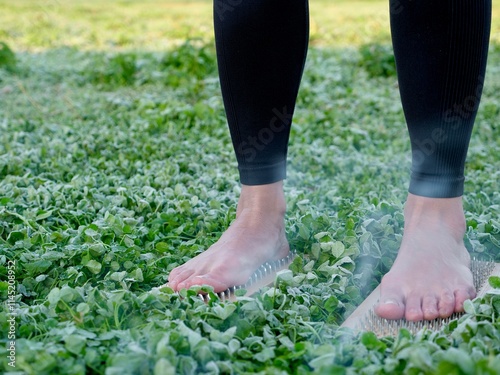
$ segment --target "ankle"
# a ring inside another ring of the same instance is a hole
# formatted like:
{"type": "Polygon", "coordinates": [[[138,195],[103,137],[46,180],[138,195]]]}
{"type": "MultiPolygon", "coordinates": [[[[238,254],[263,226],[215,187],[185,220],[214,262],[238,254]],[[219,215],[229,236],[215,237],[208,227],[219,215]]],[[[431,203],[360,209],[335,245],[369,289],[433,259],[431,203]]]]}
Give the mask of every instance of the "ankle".
{"type": "Polygon", "coordinates": [[[463,210],[462,197],[450,198],[430,198],[409,194],[408,199],[405,205],[404,213],[405,219],[405,232],[418,230],[422,230],[426,231],[434,229],[442,230],[447,228],[453,236],[462,242],[466,229],[466,223],[463,210]]]}
{"type": "Polygon", "coordinates": [[[261,212],[267,215],[275,215],[284,217],[286,210],[286,203],[283,188],[283,181],[279,181],[271,184],[250,186],[251,185],[242,185],[241,193],[237,209],[237,217],[244,211],[261,212]]]}

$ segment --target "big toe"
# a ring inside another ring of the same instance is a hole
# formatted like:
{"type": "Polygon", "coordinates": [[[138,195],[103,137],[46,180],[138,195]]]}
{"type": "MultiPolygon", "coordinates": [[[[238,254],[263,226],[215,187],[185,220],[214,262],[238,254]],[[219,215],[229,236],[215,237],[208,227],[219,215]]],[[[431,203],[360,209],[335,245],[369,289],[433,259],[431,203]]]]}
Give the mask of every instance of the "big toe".
{"type": "Polygon", "coordinates": [[[379,317],[387,319],[402,319],[405,315],[405,308],[402,296],[395,293],[382,293],[378,303],[375,307],[375,312],[379,317]]]}

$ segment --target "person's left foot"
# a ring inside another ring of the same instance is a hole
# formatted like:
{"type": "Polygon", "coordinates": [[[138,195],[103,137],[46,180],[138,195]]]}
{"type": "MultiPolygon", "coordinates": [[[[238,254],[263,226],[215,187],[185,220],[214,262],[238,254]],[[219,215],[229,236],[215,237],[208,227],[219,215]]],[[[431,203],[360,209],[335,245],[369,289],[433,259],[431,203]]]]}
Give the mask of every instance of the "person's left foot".
{"type": "Polygon", "coordinates": [[[440,199],[420,197],[410,194],[405,207],[405,227],[402,243],[396,260],[391,269],[382,279],[380,301],[375,308],[376,314],[385,319],[405,319],[411,321],[429,320],[448,317],[455,312],[462,312],[464,301],[475,297],[476,293],[470,268],[470,256],[462,241],[465,231],[465,220],[462,207],[461,198],[440,199]]]}

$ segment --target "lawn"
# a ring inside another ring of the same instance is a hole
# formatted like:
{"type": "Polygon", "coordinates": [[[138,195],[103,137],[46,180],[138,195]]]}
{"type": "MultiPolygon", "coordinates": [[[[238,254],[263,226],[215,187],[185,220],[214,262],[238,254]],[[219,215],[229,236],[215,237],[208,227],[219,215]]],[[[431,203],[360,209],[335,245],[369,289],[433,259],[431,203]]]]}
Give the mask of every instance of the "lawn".
{"type": "MultiPolygon", "coordinates": [[[[285,185],[288,207],[287,236],[299,256],[274,285],[259,295],[234,302],[200,301],[194,289],[175,294],[170,289],[153,289],[164,283],[170,270],[203,251],[217,239],[234,217],[240,187],[220,94],[211,26],[211,1],[68,1],[0,0],[0,73],[0,322],[1,332],[0,372],[8,374],[193,374],[197,373],[328,374],[500,374],[500,296],[494,293],[467,305],[467,314],[436,332],[423,331],[415,336],[404,330],[396,337],[377,338],[371,333],[358,334],[338,329],[340,324],[378,283],[395,258],[402,234],[402,209],[407,190],[410,162],[408,141],[394,69],[385,1],[311,1],[311,47],[298,101],[289,151],[289,176],[285,185]],[[8,333],[15,326],[15,367],[10,366],[11,340],[8,333]],[[10,323],[9,307],[15,307],[15,323],[10,323]]],[[[468,228],[465,241],[473,257],[500,262],[500,8],[494,0],[495,13],[485,91],[468,153],[465,207],[468,228]]]]}

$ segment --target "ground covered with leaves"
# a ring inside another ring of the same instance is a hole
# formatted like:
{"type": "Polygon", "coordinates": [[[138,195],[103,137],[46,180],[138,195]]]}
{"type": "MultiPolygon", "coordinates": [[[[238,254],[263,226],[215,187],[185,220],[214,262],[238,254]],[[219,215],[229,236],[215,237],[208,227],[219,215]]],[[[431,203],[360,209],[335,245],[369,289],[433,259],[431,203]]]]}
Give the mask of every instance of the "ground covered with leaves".
{"type": "MultiPolygon", "coordinates": [[[[286,182],[288,239],[298,254],[288,272],[281,273],[273,287],[256,296],[239,298],[238,302],[200,301],[195,288],[177,295],[167,288],[155,288],[165,283],[170,270],[203,251],[218,238],[234,217],[239,188],[237,173],[221,99],[212,39],[177,37],[170,48],[151,50],[141,47],[144,40],[128,35],[123,24],[116,38],[128,48],[106,48],[101,34],[70,33],[70,43],[50,40],[59,12],[55,5],[44,10],[55,19],[51,26],[30,23],[23,38],[4,25],[0,36],[0,86],[0,254],[1,332],[9,332],[9,275],[15,275],[16,335],[16,368],[9,366],[7,334],[1,336],[0,371],[13,374],[192,374],[196,373],[329,374],[500,374],[500,291],[467,304],[467,314],[436,332],[423,331],[414,336],[403,330],[397,337],[377,338],[371,333],[354,334],[338,326],[373,289],[394,260],[402,235],[402,212],[409,176],[409,143],[399,97],[392,53],[387,35],[372,28],[365,30],[371,41],[348,46],[334,45],[314,34],[293,125],[289,153],[289,175],[286,182]],[[78,35],[94,40],[96,48],[82,48],[78,35]]],[[[470,147],[464,203],[468,229],[465,242],[472,255],[483,260],[500,261],[500,98],[500,48],[493,42],[484,95],[470,147]]],[[[121,2],[109,2],[118,9],[127,9],[121,2]]],[[[113,25],[112,17],[104,12],[103,20],[113,25]]],[[[499,279],[490,279],[499,288],[499,279]]]]}

